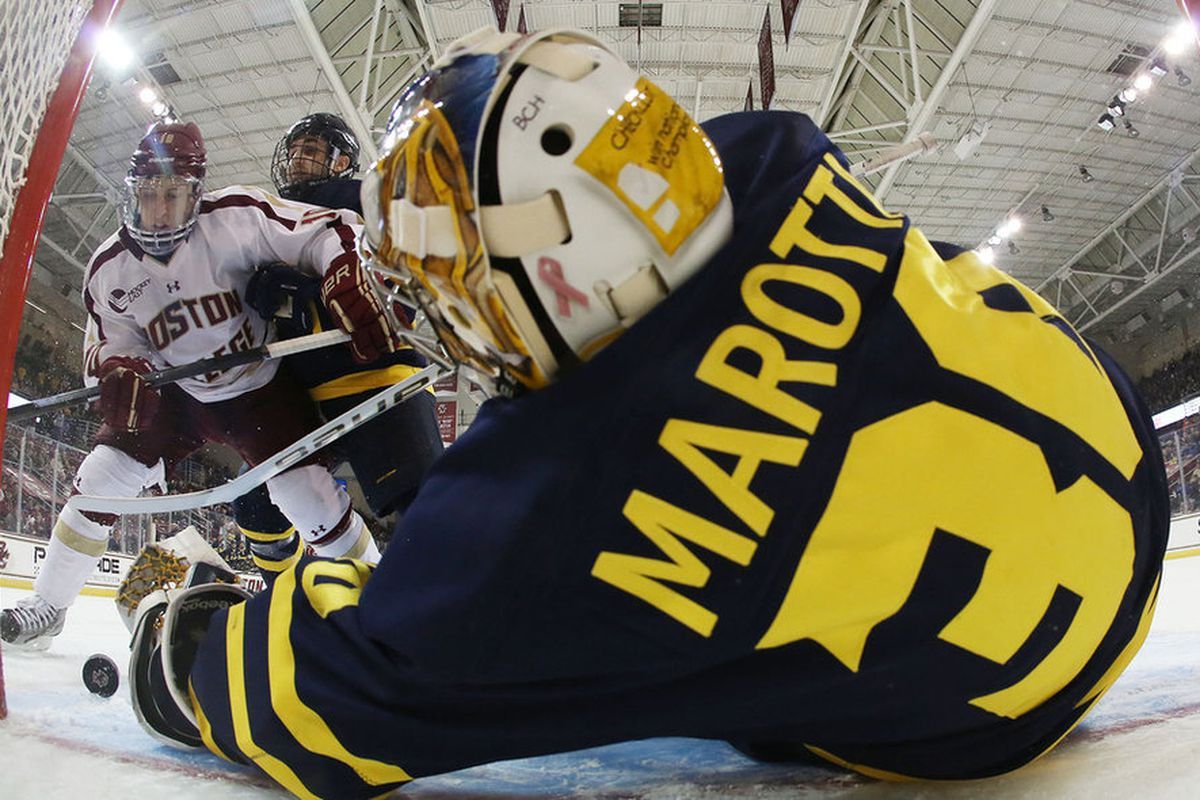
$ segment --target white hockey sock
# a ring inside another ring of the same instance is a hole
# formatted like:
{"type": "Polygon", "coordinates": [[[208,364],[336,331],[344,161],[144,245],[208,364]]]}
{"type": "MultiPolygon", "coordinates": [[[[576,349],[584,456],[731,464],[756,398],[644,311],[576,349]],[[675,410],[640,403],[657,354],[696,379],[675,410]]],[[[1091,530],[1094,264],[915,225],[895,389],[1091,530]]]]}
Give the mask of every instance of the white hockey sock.
{"type": "MultiPolygon", "coordinates": [[[[64,608],[72,604],[95,567],[97,560],[106,551],[111,525],[101,524],[70,508],[64,507],[60,512],[53,530],[46,558],[34,583],[35,592],[54,607],[64,608]]],[[[147,467],[119,450],[106,445],[98,445],[85,457],[76,474],[74,484],[79,493],[116,496],[136,496],[161,466],[147,467]]]]}
{"type": "MultiPolygon", "coordinates": [[[[109,529],[103,526],[100,538],[92,538],[67,524],[60,513],[49,544],[46,557],[34,582],[34,591],[51,605],[61,609],[71,605],[82,589],[95,567],[99,557],[103,555],[107,547],[109,529]]],[[[93,527],[102,527],[88,521],[93,527]]]]}
{"type": "Polygon", "coordinates": [[[347,557],[358,558],[372,564],[378,563],[380,555],[361,517],[351,509],[349,496],[337,485],[329,471],[322,467],[313,465],[290,469],[266,482],[272,500],[284,515],[291,521],[306,543],[311,544],[318,555],[325,557],[347,557]]]}

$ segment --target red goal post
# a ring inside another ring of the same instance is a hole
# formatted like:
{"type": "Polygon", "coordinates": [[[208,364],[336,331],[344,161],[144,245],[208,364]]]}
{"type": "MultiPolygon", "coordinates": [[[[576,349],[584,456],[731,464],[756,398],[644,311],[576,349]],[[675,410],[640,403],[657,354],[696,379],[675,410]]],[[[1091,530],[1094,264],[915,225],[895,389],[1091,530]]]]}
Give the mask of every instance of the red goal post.
{"type": "MultiPolygon", "coordinates": [[[[98,34],[111,22],[122,0],[4,0],[0,2],[0,396],[6,400],[0,407],[0,443],[2,447],[14,358],[33,259],[46,209],[91,72],[98,34]]],[[[0,664],[0,720],[6,715],[2,668],[0,664]]]]}

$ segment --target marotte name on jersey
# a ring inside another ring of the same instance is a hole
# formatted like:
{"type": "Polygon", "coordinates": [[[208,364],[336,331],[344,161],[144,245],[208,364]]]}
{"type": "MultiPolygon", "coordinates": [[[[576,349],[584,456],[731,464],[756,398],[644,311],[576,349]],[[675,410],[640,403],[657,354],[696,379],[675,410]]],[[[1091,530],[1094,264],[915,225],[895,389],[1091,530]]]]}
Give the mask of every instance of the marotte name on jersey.
{"type": "MultiPolygon", "coordinates": [[[[775,511],[748,488],[763,461],[797,468],[821,420],[821,410],[787,392],[780,383],[835,387],[838,367],[833,362],[787,359],[780,333],[835,353],[855,337],[863,307],[856,287],[833,272],[798,263],[808,254],[846,260],[882,274],[889,254],[863,247],[831,243],[814,232],[811,224],[818,206],[837,221],[821,225],[822,232],[852,229],[857,225],[897,232],[893,244],[898,248],[905,228],[903,218],[883,211],[833,156],[827,154],[770,243],[770,251],[784,263],[761,263],[749,270],[741,284],[741,300],[759,325],[734,324],[721,332],[709,347],[693,377],[792,426],[801,435],[789,436],[672,418],[662,428],[658,443],[685,467],[757,537],[765,537],[775,511]],[[780,304],[764,288],[776,281],[800,285],[821,294],[840,309],[840,320],[833,324],[780,304]],[[757,373],[746,372],[729,361],[737,350],[751,351],[759,361],[757,373]],[[732,474],[724,471],[701,450],[721,451],[739,458],[732,474]],[[838,185],[837,179],[854,186],[867,204],[859,203],[838,185]]],[[[598,554],[591,575],[646,602],[702,636],[710,637],[719,615],[659,581],[701,588],[708,582],[709,568],[680,541],[680,537],[745,568],[758,548],[755,540],[636,488],[628,496],[622,514],[669,557],[669,562],[607,551],[598,554]]]]}

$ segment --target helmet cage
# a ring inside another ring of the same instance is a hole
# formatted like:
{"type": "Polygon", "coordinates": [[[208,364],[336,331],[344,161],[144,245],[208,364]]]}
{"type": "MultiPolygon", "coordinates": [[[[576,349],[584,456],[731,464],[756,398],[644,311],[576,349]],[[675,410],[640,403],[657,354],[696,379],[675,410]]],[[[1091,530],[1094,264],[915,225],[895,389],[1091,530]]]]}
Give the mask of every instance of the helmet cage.
{"type": "Polygon", "coordinates": [[[292,126],[277,144],[272,157],[271,170],[272,181],[280,195],[286,199],[300,199],[304,191],[330,181],[350,178],[358,171],[359,144],[343,120],[331,114],[315,114],[302,119],[292,126]],[[305,139],[315,140],[324,144],[323,153],[318,157],[301,152],[294,155],[292,151],[297,142],[305,139]],[[348,159],[347,167],[335,172],[333,166],[342,155],[348,159]]]}
{"type": "Polygon", "coordinates": [[[413,123],[402,133],[409,145],[391,147],[363,181],[364,236],[360,238],[360,255],[394,329],[404,336],[407,327],[395,303],[414,305],[424,313],[451,359],[473,371],[489,391],[501,391],[513,378],[528,385],[544,382],[544,378],[525,346],[491,280],[475,216],[475,203],[458,140],[445,116],[429,99],[422,99],[411,116],[413,123]],[[450,246],[432,240],[427,244],[438,252],[424,252],[419,248],[400,249],[397,242],[414,240],[413,230],[427,226],[424,211],[426,206],[441,206],[455,233],[450,246]],[[392,230],[387,230],[380,208],[388,207],[392,230]]]}
{"type": "Polygon", "coordinates": [[[157,256],[168,255],[187,239],[198,218],[202,191],[202,181],[189,175],[126,176],[122,194],[121,209],[123,222],[130,236],[147,253],[157,256]],[[164,222],[159,226],[153,217],[160,217],[164,222]],[[154,204],[160,203],[167,207],[161,208],[154,204]]]}

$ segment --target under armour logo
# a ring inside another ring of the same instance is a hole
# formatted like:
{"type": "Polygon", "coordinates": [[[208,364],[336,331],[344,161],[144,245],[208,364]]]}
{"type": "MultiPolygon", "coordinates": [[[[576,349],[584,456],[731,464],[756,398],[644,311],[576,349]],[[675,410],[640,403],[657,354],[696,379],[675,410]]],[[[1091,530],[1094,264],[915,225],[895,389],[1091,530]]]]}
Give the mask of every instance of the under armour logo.
{"type": "Polygon", "coordinates": [[[181,289],[180,281],[177,280],[166,283],[166,288],[169,294],[171,294],[181,289]]]}
{"type": "Polygon", "coordinates": [[[562,265],[557,261],[548,257],[540,257],[538,263],[538,275],[540,279],[550,286],[555,293],[557,302],[557,315],[571,318],[571,302],[577,303],[584,309],[589,308],[589,299],[585,294],[568,283],[563,276],[562,265]]]}

